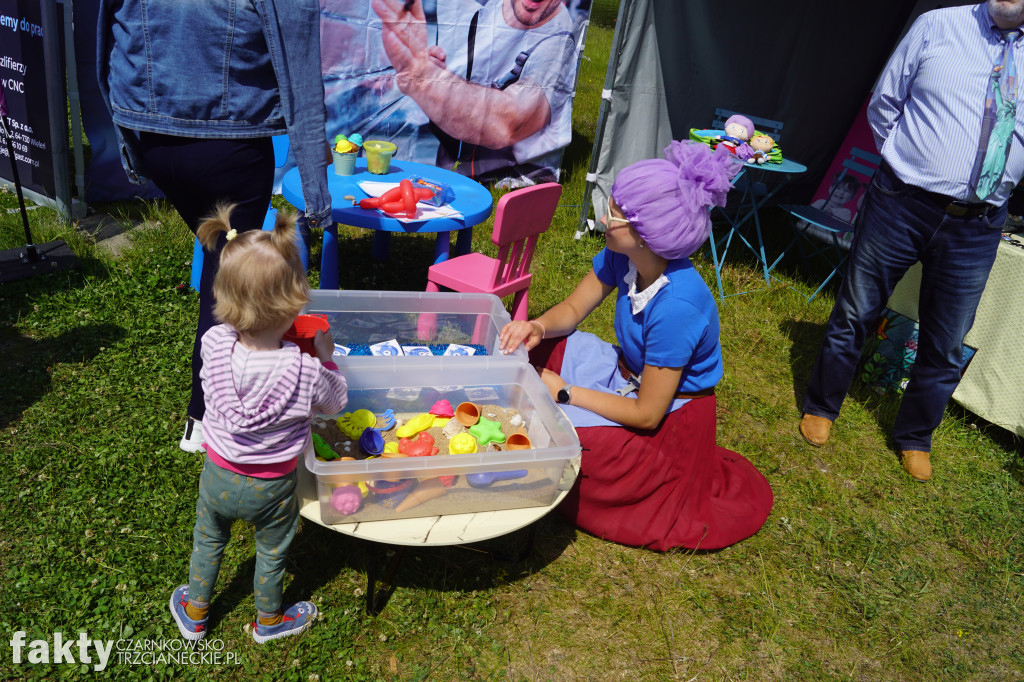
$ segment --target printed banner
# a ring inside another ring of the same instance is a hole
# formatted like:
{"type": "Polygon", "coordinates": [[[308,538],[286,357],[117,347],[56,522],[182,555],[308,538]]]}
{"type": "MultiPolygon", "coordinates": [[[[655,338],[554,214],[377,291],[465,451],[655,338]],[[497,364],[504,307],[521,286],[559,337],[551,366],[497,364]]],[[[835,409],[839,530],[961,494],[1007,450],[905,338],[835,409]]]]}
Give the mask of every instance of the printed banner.
{"type": "Polygon", "coordinates": [[[571,106],[582,35],[590,10],[590,0],[488,0],[321,0],[322,69],[328,113],[328,136],[360,134],[364,140],[383,139],[398,145],[397,157],[448,168],[481,181],[506,180],[512,186],[558,179],[562,149],[572,140],[571,106]]]}
{"type": "MultiPolygon", "coordinates": [[[[27,189],[48,197],[56,197],[56,191],[50,134],[49,110],[47,99],[42,20],[39,0],[0,0],[0,85],[5,97],[6,120],[21,185],[27,189]]],[[[7,146],[5,141],[0,147],[0,176],[13,183],[13,178],[7,146]]],[[[66,144],[66,140],[58,140],[58,144],[66,144]]]]}

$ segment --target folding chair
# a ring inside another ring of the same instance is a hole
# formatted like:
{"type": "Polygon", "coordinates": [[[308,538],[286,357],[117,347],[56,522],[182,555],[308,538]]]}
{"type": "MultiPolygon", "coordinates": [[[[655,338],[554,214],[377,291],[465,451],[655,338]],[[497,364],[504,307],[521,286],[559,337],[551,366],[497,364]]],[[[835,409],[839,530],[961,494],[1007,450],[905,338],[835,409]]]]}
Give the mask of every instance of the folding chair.
{"type": "Polygon", "coordinates": [[[849,250],[853,232],[855,212],[846,207],[871,180],[881,161],[880,155],[853,147],[848,158],[843,160],[841,170],[824,199],[819,199],[811,205],[779,205],[789,214],[794,233],[794,241],[798,247],[804,268],[809,271],[809,259],[822,255],[831,269],[820,285],[807,299],[807,303],[811,302],[818,294],[837,274],[841,276],[849,250]],[[805,241],[812,246],[813,250],[809,255],[804,250],[805,241]]]}
{"type": "MultiPolygon", "coordinates": [[[[784,125],[783,122],[768,119],[744,114],[754,124],[756,129],[760,131],[768,134],[774,139],[776,143],[779,143],[784,125]]],[[[712,120],[712,129],[720,130],[724,129],[726,120],[739,112],[729,110],[720,108],[716,108],[712,120]]]]}
{"type": "MultiPolygon", "coordinates": [[[[709,241],[720,297],[723,302],[727,296],[724,291],[721,275],[722,268],[733,239],[738,238],[759,260],[763,267],[766,283],[770,282],[770,273],[782,256],[769,265],[765,252],[757,210],[781,188],[785,181],[779,182],[770,191],[764,180],[766,168],[756,165],[751,165],[734,178],[733,184],[738,193],[738,200],[723,208],[714,207],[712,215],[720,214],[729,225],[728,233],[717,239],[712,229],[709,241]],[[744,234],[744,227],[753,222],[756,240],[756,245],[744,234]]],[[[778,143],[784,126],[783,122],[744,114],[754,125],[756,130],[768,134],[778,143]]],[[[712,120],[711,129],[724,130],[726,120],[738,112],[716,107],[712,120]]]]}

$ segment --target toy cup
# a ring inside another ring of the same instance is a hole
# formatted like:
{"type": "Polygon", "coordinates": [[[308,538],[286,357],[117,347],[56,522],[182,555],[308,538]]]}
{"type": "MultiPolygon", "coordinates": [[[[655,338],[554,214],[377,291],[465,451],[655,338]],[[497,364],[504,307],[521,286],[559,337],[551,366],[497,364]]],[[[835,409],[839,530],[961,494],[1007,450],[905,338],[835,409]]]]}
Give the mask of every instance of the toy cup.
{"type": "Polygon", "coordinates": [[[381,432],[373,428],[366,428],[361,435],[358,441],[360,449],[368,457],[374,457],[379,456],[383,453],[384,447],[384,442],[381,432]]]}
{"type": "Polygon", "coordinates": [[[357,154],[357,152],[340,153],[332,149],[334,164],[334,171],[337,175],[346,176],[350,176],[354,174],[357,154]]]}
{"type": "Polygon", "coordinates": [[[367,165],[368,173],[381,175],[389,173],[390,165],[392,157],[397,151],[397,146],[390,142],[378,140],[367,140],[363,147],[366,153],[367,165]]]}
{"type": "Polygon", "coordinates": [[[469,402],[464,402],[459,404],[455,411],[455,418],[458,423],[467,428],[474,425],[479,421],[480,415],[480,409],[476,404],[469,402]]]}
{"type": "Polygon", "coordinates": [[[302,352],[315,357],[314,337],[318,330],[326,333],[329,329],[329,324],[326,315],[317,315],[306,314],[297,316],[290,328],[285,333],[283,339],[297,344],[302,352]]]}
{"type": "Polygon", "coordinates": [[[403,501],[410,493],[417,480],[412,478],[395,481],[374,481],[368,484],[369,490],[374,493],[377,502],[382,506],[389,509],[393,509],[403,501]]]}
{"type": "Polygon", "coordinates": [[[336,488],[333,492],[331,498],[331,505],[333,509],[343,515],[349,515],[358,511],[362,505],[362,494],[358,487],[354,485],[343,485],[336,488]]]}
{"type": "Polygon", "coordinates": [[[530,449],[532,445],[529,437],[525,434],[517,431],[507,437],[505,445],[508,450],[515,450],[530,449]]]}

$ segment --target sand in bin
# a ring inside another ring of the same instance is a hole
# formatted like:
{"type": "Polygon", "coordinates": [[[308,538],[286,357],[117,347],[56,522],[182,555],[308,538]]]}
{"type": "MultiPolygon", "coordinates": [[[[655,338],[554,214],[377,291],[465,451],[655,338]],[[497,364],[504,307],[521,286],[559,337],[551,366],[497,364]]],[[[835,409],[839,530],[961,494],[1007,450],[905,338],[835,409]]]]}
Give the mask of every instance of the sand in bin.
{"type": "MultiPolygon", "coordinates": [[[[347,523],[362,521],[395,519],[548,505],[557,493],[556,485],[560,472],[555,472],[550,476],[547,468],[528,469],[525,477],[504,481],[497,481],[487,488],[474,488],[467,483],[464,476],[458,476],[454,484],[441,495],[398,513],[385,502],[375,501],[373,493],[365,499],[361,509],[353,515],[343,515],[333,509],[329,503],[332,485],[320,486],[321,503],[321,516],[326,523],[347,523]],[[327,504],[323,504],[325,493],[327,504]]],[[[357,440],[351,440],[338,428],[334,419],[314,420],[313,431],[321,436],[340,456],[364,459],[357,440]]],[[[486,404],[481,406],[481,417],[498,422],[506,438],[518,429],[526,432],[519,410],[486,404]]],[[[449,438],[443,427],[432,427],[424,431],[434,437],[434,446],[438,448],[438,457],[449,454],[449,438]]],[[[398,442],[397,428],[420,413],[397,413],[396,426],[382,433],[385,443],[398,442]]],[[[467,429],[453,423],[446,429],[453,435],[467,429]]],[[[423,482],[414,482],[410,489],[415,491],[415,485],[423,482]]],[[[416,434],[410,438],[414,441],[420,436],[416,434]]],[[[479,448],[482,453],[487,446],[479,448]]]]}

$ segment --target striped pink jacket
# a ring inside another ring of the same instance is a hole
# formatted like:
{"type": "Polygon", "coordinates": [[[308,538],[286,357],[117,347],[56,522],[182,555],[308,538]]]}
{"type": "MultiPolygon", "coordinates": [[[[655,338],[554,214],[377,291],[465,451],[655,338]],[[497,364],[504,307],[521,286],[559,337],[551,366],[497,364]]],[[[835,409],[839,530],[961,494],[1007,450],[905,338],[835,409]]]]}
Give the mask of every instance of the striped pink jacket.
{"type": "Polygon", "coordinates": [[[206,401],[206,414],[203,420],[203,435],[209,447],[226,460],[240,464],[284,462],[298,457],[304,452],[311,438],[310,424],[314,413],[335,414],[347,405],[347,382],[338,369],[325,367],[318,359],[302,353],[294,343],[282,342],[282,349],[270,351],[251,351],[239,343],[237,331],[222,323],[208,330],[202,340],[203,366],[200,373],[206,401]]]}

